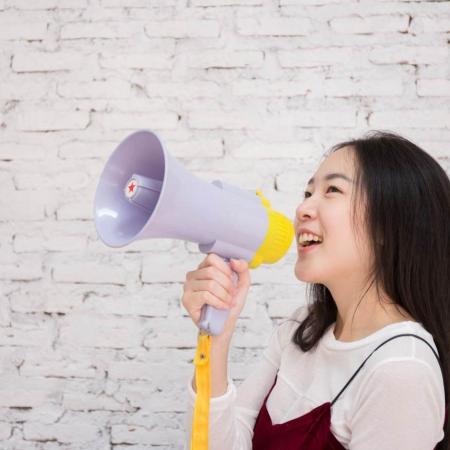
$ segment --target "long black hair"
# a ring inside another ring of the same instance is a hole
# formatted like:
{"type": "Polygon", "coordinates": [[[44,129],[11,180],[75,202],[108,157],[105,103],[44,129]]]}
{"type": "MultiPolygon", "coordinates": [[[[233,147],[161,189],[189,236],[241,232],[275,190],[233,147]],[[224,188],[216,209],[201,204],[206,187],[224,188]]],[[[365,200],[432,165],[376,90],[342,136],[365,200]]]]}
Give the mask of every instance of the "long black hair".
{"type": "MultiPolygon", "coordinates": [[[[328,154],[345,147],[351,148],[355,157],[355,176],[356,188],[353,194],[364,202],[353,201],[353,224],[357,223],[356,216],[363,213],[363,222],[374,257],[373,265],[367,279],[370,284],[374,283],[378,294],[380,288],[398,305],[402,307],[432,335],[438,349],[444,381],[446,405],[448,402],[450,378],[450,184],[449,177],[437,161],[422,149],[405,138],[391,132],[371,131],[361,138],[339,143],[331,148],[328,154]]],[[[311,282],[307,285],[308,299],[307,315],[295,331],[292,340],[303,352],[314,348],[326,330],[337,319],[337,308],[331,293],[325,285],[311,282]]],[[[445,431],[445,436],[435,449],[449,450],[449,419],[445,431]]]]}

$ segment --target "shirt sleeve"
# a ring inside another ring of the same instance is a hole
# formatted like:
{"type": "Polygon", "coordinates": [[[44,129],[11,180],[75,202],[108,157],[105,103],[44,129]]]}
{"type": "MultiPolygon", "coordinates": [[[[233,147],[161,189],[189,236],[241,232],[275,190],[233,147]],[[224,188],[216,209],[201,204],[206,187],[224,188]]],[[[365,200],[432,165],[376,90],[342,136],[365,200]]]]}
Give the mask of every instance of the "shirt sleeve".
{"type": "MultiPolygon", "coordinates": [[[[224,395],[210,399],[209,430],[208,441],[210,450],[251,450],[254,424],[265,397],[271,388],[280,365],[282,351],[289,339],[288,334],[295,322],[288,320],[276,326],[272,332],[267,346],[263,352],[262,356],[246,379],[237,388],[229,376],[227,390],[224,395]]],[[[185,450],[190,448],[192,421],[196,395],[191,384],[192,378],[190,378],[187,386],[188,394],[188,405],[185,423],[186,433],[185,450]]]]}
{"type": "Polygon", "coordinates": [[[417,450],[433,450],[438,442],[444,438],[443,428],[445,412],[445,401],[442,377],[437,376],[435,370],[426,362],[416,359],[402,359],[386,361],[377,366],[369,375],[356,397],[353,415],[350,420],[352,433],[349,448],[353,450],[396,450],[400,449],[417,450]]]}

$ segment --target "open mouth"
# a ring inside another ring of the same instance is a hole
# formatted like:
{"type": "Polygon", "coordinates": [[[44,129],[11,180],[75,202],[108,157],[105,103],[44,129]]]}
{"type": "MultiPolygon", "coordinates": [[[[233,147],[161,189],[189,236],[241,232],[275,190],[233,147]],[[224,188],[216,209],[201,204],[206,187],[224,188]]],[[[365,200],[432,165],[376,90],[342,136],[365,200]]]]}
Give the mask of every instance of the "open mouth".
{"type": "Polygon", "coordinates": [[[316,246],[321,244],[321,242],[309,241],[311,242],[304,243],[306,244],[302,244],[299,246],[303,248],[307,247],[316,246]]]}

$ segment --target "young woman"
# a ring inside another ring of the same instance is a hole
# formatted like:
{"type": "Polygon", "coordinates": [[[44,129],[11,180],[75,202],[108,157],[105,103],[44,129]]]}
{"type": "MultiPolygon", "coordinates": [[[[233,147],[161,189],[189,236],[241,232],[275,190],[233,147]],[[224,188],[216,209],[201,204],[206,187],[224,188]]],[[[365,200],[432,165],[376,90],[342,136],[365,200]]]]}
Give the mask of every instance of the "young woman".
{"type": "MultiPolygon", "coordinates": [[[[308,184],[302,201],[296,209],[295,225],[298,256],[294,275],[310,287],[308,304],[295,310],[290,318],[277,326],[257,366],[237,389],[228,374],[227,359],[235,324],[244,305],[251,281],[246,261],[231,262],[231,268],[239,274],[237,289],[233,287],[230,267],[217,255],[209,253],[196,270],[187,273],[182,303],[197,325],[203,303],[231,310],[223,334],[211,338],[211,389],[209,437],[209,450],[294,450],[342,449],[361,450],[448,450],[449,430],[445,416],[450,382],[449,360],[450,354],[450,180],[440,165],[426,152],[408,140],[392,133],[373,132],[362,138],[338,144],[331,149],[308,184]],[[317,244],[308,244],[316,236],[317,244]]],[[[195,397],[195,378],[188,383],[189,407],[186,424],[188,449],[195,397]]]]}

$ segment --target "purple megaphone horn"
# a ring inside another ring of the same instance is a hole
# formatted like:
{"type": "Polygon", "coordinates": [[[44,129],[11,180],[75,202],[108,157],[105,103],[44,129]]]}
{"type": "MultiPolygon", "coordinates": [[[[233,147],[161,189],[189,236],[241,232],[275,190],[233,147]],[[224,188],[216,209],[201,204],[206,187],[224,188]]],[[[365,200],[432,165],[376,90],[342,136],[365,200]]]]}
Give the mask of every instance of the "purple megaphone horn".
{"type": "MultiPolygon", "coordinates": [[[[206,254],[216,253],[229,262],[230,258],[245,259],[253,269],[262,263],[274,263],[288,251],[295,233],[292,222],[282,214],[271,209],[268,201],[261,194],[244,190],[218,180],[207,182],[191,174],[165,150],[156,134],[148,130],[140,130],[126,137],[110,156],[101,175],[94,201],[94,218],[98,235],[105,244],[111,247],[121,247],[140,239],[157,238],[179,239],[197,243],[200,251],[206,254]]],[[[203,305],[199,328],[210,335],[220,334],[230,310],[219,310],[208,305],[203,305]]]]}

